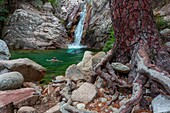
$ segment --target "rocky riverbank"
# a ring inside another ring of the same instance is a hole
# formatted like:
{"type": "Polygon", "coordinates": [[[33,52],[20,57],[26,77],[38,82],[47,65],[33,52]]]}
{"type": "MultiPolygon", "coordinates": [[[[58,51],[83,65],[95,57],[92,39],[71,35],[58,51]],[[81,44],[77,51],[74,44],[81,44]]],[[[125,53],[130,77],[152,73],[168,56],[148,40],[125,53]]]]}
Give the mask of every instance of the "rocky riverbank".
{"type": "MultiPolygon", "coordinates": [[[[95,54],[89,51],[85,52],[82,60],[80,63],[69,66],[66,71],[64,76],[58,76],[52,81],[47,85],[41,86],[37,83],[45,76],[45,68],[31,60],[26,58],[22,59],[13,60],[9,60],[10,54],[7,46],[4,41],[0,40],[0,106],[0,112],[5,113],[22,113],[26,112],[45,113],[70,113],[74,112],[79,113],[119,113],[119,108],[126,103],[126,101],[132,97],[131,92],[131,86],[127,84],[127,80],[126,75],[130,72],[130,67],[126,64],[121,64],[117,62],[112,62],[110,66],[106,67],[109,69],[101,71],[102,74],[109,70],[113,71],[119,76],[121,81],[116,81],[123,84],[117,86],[118,88],[118,92],[113,92],[103,78],[98,76],[97,78],[93,71],[94,66],[96,66],[106,54],[105,52],[99,52],[95,54]]],[[[14,20],[10,19],[19,27],[15,28],[13,27],[11,31],[7,32],[8,30],[4,33],[6,34],[4,39],[9,45],[11,47],[15,46],[18,49],[22,47],[26,49],[31,48],[42,49],[54,46],[49,45],[45,46],[52,40],[50,36],[54,36],[54,34],[43,33],[47,32],[45,27],[48,27],[49,31],[53,31],[53,28],[56,29],[56,26],[50,24],[42,26],[44,22],[48,17],[50,21],[53,21],[60,25],[59,21],[51,20],[51,16],[47,15],[44,20],[43,17],[45,13],[41,15],[39,11],[35,12],[34,11],[30,12],[24,8],[28,8],[24,5],[22,9],[18,9],[15,13],[17,18],[13,18],[14,20]],[[36,42],[34,38],[35,43],[40,42],[45,40],[48,42],[42,43],[45,45],[31,43],[31,46],[25,46],[26,42],[33,39],[24,39],[24,44],[21,39],[22,34],[27,35],[31,32],[30,28],[34,28],[34,34],[30,34],[33,36],[42,37],[36,42]],[[22,23],[28,22],[31,25],[27,27],[21,27],[19,23],[15,23],[19,20],[22,23]],[[11,37],[15,35],[9,34],[15,31],[19,31],[15,34],[17,38],[11,37]],[[42,24],[39,26],[33,26],[38,24],[42,24]],[[8,40],[12,38],[16,41],[8,40]],[[26,20],[22,20],[23,16],[26,20]],[[28,20],[27,18],[33,18],[28,20]],[[17,42],[20,40],[22,42],[17,42]]],[[[149,113],[154,112],[170,112],[170,97],[161,94],[157,96],[156,88],[152,87],[146,83],[143,92],[144,97],[141,103],[136,105],[133,109],[133,113],[145,112],[149,113]]],[[[166,10],[169,8],[169,4],[158,10],[155,10],[154,14],[159,16],[167,22],[165,27],[162,29],[160,29],[161,34],[165,37],[165,45],[170,47],[169,43],[170,35],[170,22],[169,17],[170,13],[166,10]]],[[[47,13],[52,15],[51,8],[50,4],[46,4],[42,7],[46,7],[50,11],[47,13]]],[[[33,7],[28,5],[30,9],[33,7]]],[[[9,22],[10,26],[13,24],[9,22]]],[[[96,33],[100,31],[95,30],[96,33]]]]}
{"type": "MultiPolygon", "coordinates": [[[[82,61],[77,64],[74,64],[68,67],[65,73],[65,76],[58,76],[50,83],[48,85],[40,86],[37,82],[42,79],[45,73],[45,69],[43,67],[28,59],[6,60],[1,59],[0,62],[1,66],[0,71],[1,72],[0,79],[0,90],[0,112],[5,113],[22,113],[26,112],[45,113],[74,113],[72,112],[81,113],[119,113],[119,107],[123,105],[131,96],[131,86],[126,85],[127,81],[126,75],[130,72],[130,68],[127,63],[127,65],[120,64],[122,63],[113,62],[111,66],[108,66],[108,69],[114,71],[120,75],[122,85],[116,87],[119,87],[118,92],[112,91],[104,79],[98,76],[97,78],[93,71],[94,66],[98,64],[106,54],[105,52],[99,52],[95,54],[87,50],[84,54],[82,61]]],[[[168,96],[158,95],[157,94],[153,95],[153,90],[147,83],[144,90],[145,99],[144,97],[140,106],[136,105],[133,109],[133,113],[144,112],[165,112],[170,111],[169,106],[170,101],[168,96]]],[[[103,74],[106,70],[103,70],[103,74]]],[[[3,51],[8,51],[7,49],[3,51]]]]}

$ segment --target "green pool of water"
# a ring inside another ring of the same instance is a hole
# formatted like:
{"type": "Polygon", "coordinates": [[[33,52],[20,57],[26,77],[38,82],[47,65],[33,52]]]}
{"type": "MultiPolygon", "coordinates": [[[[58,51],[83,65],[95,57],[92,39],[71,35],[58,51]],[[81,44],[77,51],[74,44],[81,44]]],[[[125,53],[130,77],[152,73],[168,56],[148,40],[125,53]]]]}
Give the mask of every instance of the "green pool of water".
{"type": "Polygon", "coordinates": [[[64,75],[66,68],[72,64],[76,64],[80,62],[82,59],[84,52],[87,50],[95,52],[97,50],[83,49],[69,49],[71,50],[63,49],[59,49],[57,50],[12,50],[11,53],[11,59],[26,58],[28,58],[32,60],[46,68],[46,75],[42,81],[40,82],[45,84],[47,83],[56,76],[59,75],[64,75]],[[51,58],[55,57],[59,60],[64,61],[62,62],[50,62],[47,60],[53,59],[51,58]]]}

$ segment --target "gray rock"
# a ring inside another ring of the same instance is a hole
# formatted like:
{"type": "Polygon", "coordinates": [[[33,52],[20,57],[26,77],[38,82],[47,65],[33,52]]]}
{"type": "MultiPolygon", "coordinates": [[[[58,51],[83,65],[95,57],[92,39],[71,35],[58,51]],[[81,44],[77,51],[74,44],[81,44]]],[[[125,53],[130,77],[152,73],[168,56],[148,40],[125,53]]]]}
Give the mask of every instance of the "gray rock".
{"type": "Polygon", "coordinates": [[[92,66],[94,67],[95,66],[105,57],[106,53],[104,52],[99,52],[93,56],[92,61],[92,66]]]}
{"type": "Polygon", "coordinates": [[[45,68],[31,60],[27,58],[21,58],[23,59],[9,60],[0,60],[0,63],[2,67],[2,68],[6,69],[5,68],[9,70],[10,71],[16,71],[20,72],[23,76],[24,77],[24,81],[32,82],[41,80],[44,77],[45,73],[45,68]]]}
{"type": "Polygon", "coordinates": [[[32,7],[32,5],[28,3],[27,4],[21,3],[20,2],[20,6],[21,8],[16,10],[8,19],[4,27],[4,31],[2,39],[6,42],[9,48],[18,49],[49,49],[62,48],[66,48],[67,46],[67,42],[68,42],[66,38],[67,36],[66,31],[64,27],[61,23],[59,19],[55,16],[53,14],[51,10],[51,6],[52,7],[49,3],[47,5],[47,3],[43,6],[42,11],[35,9],[37,8],[32,7]],[[49,8],[50,6],[50,10],[49,8]]]}
{"type": "Polygon", "coordinates": [[[9,59],[11,55],[10,56],[9,50],[6,44],[3,40],[0,40],[0,60],[8,60],[9,59]]]}
{"type": "Polygon", "coordinates": [[[83,80],[85,80],[85,76],[82,72],[77,66],[77,65],[74,64],[70,66],[66,69],[65,77],[67,77],[74,81],[83,80]]]}
{"type": "Polygon", "coordinates": [[[80,103],[75,106],[79,109],[85,109],[86,105],[84,103],[80,103]]]}
{"type": "Polygon", "coordinates": [[[159,95],[155,98],[152,100],[152,104],[153,110],[154,113],[169,113],[170,111],[170,96],[166,96],[161,94],[159,95]]]}
{"type": "Polygon", "coordinates": [[[112,67],[117,71],[123,73],[128,73],[130,70],[131,69],[127,66],[123,64],[116,62],[117,63],[112,63],[112,67]]]}
{"type": "Polygon", "coordinates": [[[95,84],[97,88],[101,88],[103,86],[104,82],[104,80],[100,77],[98,77],[94,84],[95,84]]]}
{"type": "Polygon", "coordinates": [[[165,29],[159,32],[163,35],[165,35],[170,34],[170,29],[168,28],[165,29]]]}
{"type": "Polygon", "coordinates": [[[24,106],[20,108],[17,113],[38,113],[38,112],[35,108],[27,106],[24,106]]]}
{"type": "Polygon", "coordinates": [[[56,105],[47,110],[45,113],[62,113],[60,112],[60,108],[59,104],[56,104],[56,105]]]}
{"type": "Polygon", "coordinates": [[[170,47],[170,42],[166,42],[165,45],[169,47],[170,47]]]}
{"type": "Polygon", "coordinates": [[[98,92],[98,91],[95,85],[91,84],[86,82],[87,83],[85,83],[78,88],[78,89],[73,91],[72,94],[71,99],[72,97],[73,102],[74,101],[85,103],[91,102],[96,96],[98,92]]]}
{"type": "Polygon", "coordinates": [[[102,102],[106,102],[107,100],[108,99],[102,97],[98,99],[102,102]]]}
{"type": "Polygon", "coordinates": [[[8,73],[2,74],[0,76],[0,90],[4,90],[15,89],[21,87],[22,83],[23,85],[24,80],[23,76],[18,72],[12,72],[8,73]]]}

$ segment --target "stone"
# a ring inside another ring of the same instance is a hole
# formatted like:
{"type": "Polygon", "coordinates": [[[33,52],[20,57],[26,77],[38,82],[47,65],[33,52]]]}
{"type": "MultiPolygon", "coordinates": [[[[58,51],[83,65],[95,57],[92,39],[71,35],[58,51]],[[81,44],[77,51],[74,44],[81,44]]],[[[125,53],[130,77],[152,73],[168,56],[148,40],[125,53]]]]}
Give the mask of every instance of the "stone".
{"type": "Polygon", "coordinates": [[[66,69],[65,77],[67,77],[74,81],[83,80],[85,80],[85,76],[83,72],[82,74],[82,71],[77,67],[78,66],[74,64],[70,66],[66,69]]]}
{"type": "Polygon", "coordinates": [[[82,84],[78,89],[73,91],[72,94],[71,98],[72,98],[73,101],[81,102],[84,103],[88,103],[92,101],[97,95],[98,91],[95,85],[94,85],[90,83],[89,83],[85,82],[87,83],[82,84]]]}
{"type": "Polygon", "coordinates": [[[170,47],[170,42],[166,42],[165,45],[168,47],[170,47]]]}
{"type": "Polygon", "coordinates": [[[9,50],[6,44],[3,40],[0,40],[0,60],[8,60],[9,59],[11,55],[10,56],[9,50]]]}
{"type": "Polygon", "coordinates": [[[59,76],[55,77],[56,82],[57,81],[61,81],[65,80],[65,77],[63,76],[59,76]]]}
{"type": "Polygon", "coordinates": [[[97,88],[101,88],[104,84],[104,80],[100,77],[97,77],[97,79],[94,84],[95,84],[97,88]]]}
{"type": "Polygon", "coordinates": [[[31,82],[40,81],[45,75],[45,70],[46,72],[45,68],[31,60],[27,58],[20,58],[22,59],[10,60],[0,60],[0,63],[3,67],[4,68],[8,69],[10,71],[17,71],[21,73],[23,75],[25,83],[26,82],[31,82]]]}
{"type": "Polygon", "coordinates": [[[68,39],[65,37],[68,37],[64,26],[57,17],[53,14],[52,7],[50,3],[46,3],[42,6],[41,10],[37,10],[32,4],[25,1],[26,2],[19,3],[20,8],[16,10],[15,11],[14,13],[10,15],[4,26],[2,39],[6,42],[9,48],[14,49],[51,49],[62,48],[66,48],[68,43],[69,43],[68,39]]]}
{"type": "Polygon", "coordinates": [[[3,106],[0,106],[0,113],[14,113],[14,106],[12,102],[3,106]]]}
{"type": "Polygon", "coordinates": [[[116,62],[114,63],[112,63],[112,67],[118,72],[123,73],[128,73],[130,70],[131,69],[127,66],[123,64],[116,62]]]}
{"type": "Polygon", "coordinates": [[[93,56],[92,61],[92,65],[93,67],[97,65],[95,64],[97,64],[105,57],[106,53],[104,52],[99,52],[93,56]]]}
{"type": "Polygon", "coordinates": [[[59,104],[57,104],[55,105],[46,111],[45,113],[62,113],[60,112],[60,108],[59,104]]]}
{"type": "Polygon", "coordinates": [[[92,61],[91,60],[93,56],[91,51],[85,51],[85,53],[84,54],[81,62],[76,65],[84,71],[89,71],[92,67],[92,61]]]}
{"type": "Polygon", "coordinates": [[[161,34],[166,36],[167,35],[169,34],[170,36],[170,29],[169,28],[165,28],[167,29],[162,29],[164,30],[160,31],[161,34]]]}
{"type": "Polygon", "coordinates": [[[106,102],[107,100],[108,99],[102,97],[98,99],[102,102],[106,102]]]}
{"type": "MultiPolygon", "coordinates": [[[[20,108],[22,106],[26,106],[35,105],[35,104],[38,100],[39,97],[35,95],[33,95],[35,92],[36,91],[32,88],[24,88],[20,89],[14,90],[0,91],[0,111],[1,109],[2,108],[6,108],[3,106],[6,106],[11,103],[13,103],[13,106],[16,108],[20,108]]],[[[5,110],[7,109],[3,109],[5,110]]]]}
{"type": "Polygon", "coordinates": [[[169,113],[170,111],[170,96],[167,96],[160,94],[155,98],[153,99],[151,103],[153,108],[153,112],[156,113],[169,113]]]}
{"type": "Polygon", "coordinates": [[[75,106],[79,109],[85,109],[86,105],[83,103],[79,103],[75,106]]]}
{"type": "Polygon", "coordinates": [[[21,87],[24,81],[24,79],[21,73],[17,72],[8,72],[10,73],[5,73],[0,75],[0,90],[4,90],[15,89],[21,87]]]}
{"type": "Polygon", "coordinates": [[[22,106],[18,111],[17,113],[38,113],[38,112],[35,108],[27,106],[22,106]]]}

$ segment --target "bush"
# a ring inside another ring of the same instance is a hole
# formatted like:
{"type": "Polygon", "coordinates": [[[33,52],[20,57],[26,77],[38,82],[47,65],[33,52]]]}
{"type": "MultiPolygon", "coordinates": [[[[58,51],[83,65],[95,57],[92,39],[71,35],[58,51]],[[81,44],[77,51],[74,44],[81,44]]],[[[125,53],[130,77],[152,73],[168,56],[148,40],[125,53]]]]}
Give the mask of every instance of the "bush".
{"type": "Polygon", "coordinates": [[[0,0],[0,21],[5,21],[7,17],[8,13],[8,11],[5,7],[4,2],[4,0],[0,0]]]}
{"type": "Polygon", "coordinates": [[[51,3],[51,5],[52,5],[56,7],[57,7],[58,4],[60,0],[49,0],[47,1],[51,3]]]}
{"type": "Polygon", "coordinates": [[[160,16],[156,16],[155,18],[157,29],[160,31],[167,27],[168,27],[168,22],[163,19],[164,18],[160,16]]]}
{"type": "Polygon", "coordinates": [[[105,44],[103,48],[103,51],[107,52],[108,51],[112,48],[115,41],[114,31],[113,28],[111,28],[109,33],[109,37],[110,37],[106,43],[105,44]]]}

